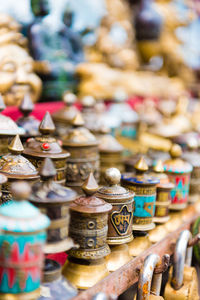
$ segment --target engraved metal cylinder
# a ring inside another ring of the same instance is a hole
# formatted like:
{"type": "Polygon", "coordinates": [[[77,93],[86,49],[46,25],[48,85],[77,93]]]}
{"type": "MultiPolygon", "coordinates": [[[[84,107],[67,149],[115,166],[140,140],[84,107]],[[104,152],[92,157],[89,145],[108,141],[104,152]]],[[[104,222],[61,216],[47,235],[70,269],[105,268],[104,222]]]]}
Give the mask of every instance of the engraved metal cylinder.
{"type": "Polygon", "coordinates": [[[87,178],[91,171],[94,175],[95,178],[98,182],[99,178],[99,159],[98,148],[97,143],[92,145],[87,145],[83,146],[79,145],[75,146],[69,146],[64,143],[63,144],[63,148],[70,152],[71,155],[67,161],[66,180],[68,186],[74,189],[79,193],[83,192],[82,191],[81,187],[84,182],[87,178]]]}
{"type": "Polygon", "coordinates": [[[164,223],[168,221],[170,217],[169,216],[169,207],[171,203],[171,195],[170,193],[174,185],[170,183],[162,183],[164,184],[159,184],[157,187],[157,193],[155,205],[155,215],[153,219],[154,222],[157,223],[164,223]]]}
{"type": "Polygon", "coordinates": [[[69,223],[70,219],[69,210],[69,204],[56,202],[56,203],[52,201],[52,203],[38,203],[34,201],[33,200],[33,204],[37,206],[43,214],[47,215],[50,219],[51,223],[47,230],[47,243],[55,243],[60,242],[68,238],[69,234],[69,223]]]}
{"type": "Polygon", "coordinates": [[[28,182],[31,186],[35,184],[35,183],[39,181],[40,177],[39,175],[23,177],[21,176],[15,176],[11,174],[5,174],[8,180],[8,181],[3,184],[2,185],[2,194],[1,199],[2,197],[2,202],[4,203],[8,201],[12,200],[11,187],[12,183],[18,181],[24,180],[28,182]]]}
{"type": "Polygon", "coordinates": [[[99,144],[100,164],[100,172],[101,172],[100,176],[100,180],[102,184],[105,184],[104,175],[105,171],[109,168],[115,167],[116,168],[121,172],[125,171],[124,170],[124,167],[122,155],[124,149],[122,146],[112,135],[109,134],[105,134],[100,137],[99,138],[99,144]]]}
{"type": "Polygon", "coordinates": [[[108,224],[108,214],[93,214],[92,216],[89,214],[82,214],[75,212],[71,211],[70,234],[74,241],[79,244],[80,248],[78,249],[74,249],[70,250],[70,255],[77,258],[86,259],[96,259],[104,257],[110,253],[109,249],[106,243],[108,227],[107,222],[108,224]]]}
{"type": "Polygon", "coordinates": [[[77,243],[81,246],[77,249],[71,249],[69,253],[72,257],[80,259],[90,260],[94,260],[102,258],[106,256],[111,252],[106,242],[108,227],[108,213],[112,208],[112,206],[104,201],[93,196],[85,198],[86,197],[79,197],[71,204],[70,209],[71,218],[70,222],[69,233],[70,237],[77,243]]]}
{"type": "Polygon", "coordinates": [[[133,230],[135,230],[144,231],[153,229],[155,226],[154,222],[153,224],[153,219],[155,212],[156,190],[156,186],[159,182],[159,180],[155,178],[151,178],[151,177],[144,179],[141,178],[141,181],[139,178],[133,177],[135,175],[131,175],[127,173],[127,174],[122,175],[122,185],[129,189],[129,190],[134,191],[135,195],[134,199],[135,201],[135,208],[133,214],[133,230]]]}
{"type": "Polygon", "coordinates": [[[104,180],[111,184],[109,186],[105,186],[99,189],[96,195],[100,198],[111,204],[112,204],[112,210],[109,214],[108,223],[108,228],[107,243],[110,245],[118,245],[123,244],[129,242],[133,240],[132,230],[133,218],[133,213],[134,193],[129,191],[121,186],[116,184],[120,182],[120,173],[118,169],[114,168],[109,168],[105,174],[110,171],[110,178],[106,178],[106,175],[104,180]],[[119,182],[114,182],[114,177],[112,178],[113,175],[116,170],[119,174],[119,182]]]}

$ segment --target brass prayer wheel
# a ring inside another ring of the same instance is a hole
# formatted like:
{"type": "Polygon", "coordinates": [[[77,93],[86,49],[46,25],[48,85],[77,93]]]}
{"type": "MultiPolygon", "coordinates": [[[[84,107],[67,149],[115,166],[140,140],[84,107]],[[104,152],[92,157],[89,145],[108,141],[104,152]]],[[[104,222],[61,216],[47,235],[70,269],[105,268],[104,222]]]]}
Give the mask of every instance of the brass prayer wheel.
{"type": "Polygon", "coordinates": [[[23,116],[18,119],[16,123],[17,123],[18,126],[22,127],[25,131],[25,133],[22,138],[22,141],[25,142],[27,138],[38,136],[40,135],[39,131],[39,127],[40,121],[30,114],[33,110],[34,109],[34,105],[31,99],[29,94],[26,94],[19,107],[20,111],[22,112],[23,116]]]}
{"type": "Polygon", "coordinates": [[[11,139],[17,134],[22,135],[25,133],[24,129],[17,126],[17,125],[11,118],[6,116],[2,114],[1,113],[6,107],[5,105],[2,97],[0,93],[0,156],[1,155],[6,154],[8,151],[8,145],[11,139]]]}
{"type": "Polygon", "coordinates": [[[102,184],[105,183],[104,176],[105,175],[103,175],[108,168],[115,167],[121,171],[119,172],[124,172],[124,167],[122,155],[124,149],[123,147],[112,135],[108,134],[105,134],[100,137],[99,138],[99,145],[100,161],[101,181],[102,184]]]}
{"type": "Polygon", "coordinates": [[[121,174],[119,170],[115,168],[111,168],[106,170],[105,175],[105,181],[107,182],[108,186],[101,187],[98,191],[96,195],[100,198],[111,204],[112,204],[112,210],[109,214],[108,224],[108,228],[107,243],[110,245],[118,245],[123,244],[129,242],[133,240],[132,229],[133,215],[133,211],[134,193],[129,191],[123,187],[119,185],[121,177],[121,174]]]}
{"type": "Polygon", "coordinates": [[[158,160],[153,168],[153,172],[151,174],[152,176],[157,177],[160,181],[160,182],[157,186],[157,192],[155,206],[155,214],[153,219],[155,223],[164,223],[168,221],[170,217],[169,214],[169,207],[171,203],[171,197],[170,193],[172,189],[173,187],[174,189],[174,184],[170,183],[169,180],[168,176],[164,173],[164,168],[163,164],[161,160],[158,160]]]}
{"type": "Polygon", "coordinates": [[[71,156],[67,161],[67,180],[66,182],[67,186],[74,188],[78,193],[82,193],[81,187],[84,182],[88,177],[91,171],[93,173],[96,180],[99,181],[99,163],[98,142],[94,135],[87,129],[83,127],[84,123],[83,119],[80,113],[77,113],[76,117],[72,121],[73,128],[68,131],[68,134],[63,137],[63,148],[70,152],[71,156]]]}
{"type": "Polygon", "coordinates": [[[14,181],[23,180],[27,181],[31,184],[32,184],[38,181],[40,177],[36,169],[32,163],[27,159],[21,155],[24,149],[20,139],[18,135],[11,141],[11,142],[9,146],[8,147],[9,153],[5,155],[3,155],[0,159],[0,173],[6,176],[8,180],[8,181],[2,184],[2,202],[5,202],[12,199],[11,190],[11,183],[14,181]]]}
{"type": "Polygon", "coordinates": [[[189,193],[189,197],[188,199],[189,203],[194,203],[200,199],[200,155],[198,152],[198,141],[195,137],[195,139],[189,140],[187,144],[188,150],[183,153],[182,158],[186,161],[192,165],[193,169],[191,173],[190,184],[189,193]]]}
{"type": "Polygon", "coordinates": [[[122,185],[135,192],[135,198],[134,196],[135,204],[135,209],[133,213],[133,230],[144,231],[152,230],[155,226],[153,219],[155,211],[156,191],[157,185],[160,181],[158,179],[149,175],[144,173],[149,169],[143,157],[142,156],[136,164],[135,163],[136,174],[130,173],[126,173],[122,175],[122,185]]]}
{"type": "Polygon", "coordinates": [[[174,188],[171,191],[171,196],[172,202],[171,200],[170,210],[181,210],[185,208],[187,206],[189,190],[190,182],[190,177],[192,170],[193,169],[191,164],[181,159],[182,152],[181,148],[178,144],[174,144],[171,149],[170,151],[171,159],[166,161],[165,160],[164,167],[166,172],[168,176],[170,181],[174,184],[174,188]]]}
{"type": "Polygon", "coordinates": [[[71,218],[69,232],[74,241],[80,245],[80,248],[76,249],[71,249],[69,253],[73,257],[81,259],[98,259],[103,257],[109,254],[110,250],[106,242],[107,235],[108,229],[108,214],[112,208],[111,204],[107,203],[93,194],[98,191],[98,186],[92,173],[90,173],[89,177],[82,187],[82,188],[86,195],[78,198],[70,205],[71,218]]]}
{"type": "Polygon", "coordinates": [[[55,166],[57,173],[55,176],[55,181],[65,186],[66,176],[66,161],[70,154],[66,151],[62,149],[59,142],[53,137],[51,136],[55,131],[55,126],[50,115],[48,111],[47,111],[44,117],[39,126],[39,130],[42,135],[37,137],[28,139],[26,143],[25,149],[23,153],[25,157],[27,157],[38,170],[41,165],[42,161],[46,158],[51,158],[55,166]]]}
{"type": "Polygon", "coordinates": [[[63,275],[74,285],[78,288],[83,289],[89,288],[103,278],[108,275],[108,271],[104,257],[110,253],[110,249],[106,242],[108,227],[108,214],[112,208],[111,204],[107,203],[103,200],[95,196],[94,194],[98,189],[97,183],[92,173],[90,173],[88,178],[82,187],[86,195],[78,197],[70,206],[70,210],[71,216],[69,232],[74,241],[81,246],[77,249],[71,249],[69,252],[69,256],[63,268],[63,275]]]}
{"type": "Polygon", "coordinates": [[[41,166],[40,172],[41,179],[42,181],[38,182],[32,186],[32,193],[29,199],[33,204],[39,208],[41,212],[47,215],[51,221],[51,223],[47,230],[47,242],[45,246],[45,253],[56,253],[68,250],[75,245],[72,240],[68,235],[69,227],[70,216],[69,211],[69,205],[77,196],[76,192],[70,189],[59,184],[53,180],[56,174],[56,170],[51,159],[46,157],[41,166]]]}
{"type": "Polygon", "coordinates": [[[65,104],[65,106],[59,110],[52,114],[52,117],[54,122],[56,126],[56,134],[61,137],[66,134],[69,128],[71,128],[71,122],[76,115],[78,111],[78,110],[74,104],[77,100],[77,99],[76,95],[70,92],[66,92],[63,96],[63,101],[65,104]]]}

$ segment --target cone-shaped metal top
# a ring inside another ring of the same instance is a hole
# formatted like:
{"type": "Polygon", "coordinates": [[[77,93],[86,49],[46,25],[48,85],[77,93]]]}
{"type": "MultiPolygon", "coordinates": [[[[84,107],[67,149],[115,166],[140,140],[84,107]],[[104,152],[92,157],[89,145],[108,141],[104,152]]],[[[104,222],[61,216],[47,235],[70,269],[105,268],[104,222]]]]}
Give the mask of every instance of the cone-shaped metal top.
{"type": "Polygon", "coordinates": [[[34,109],[34,105],[31,98],[29,94],[25,94],[24,98],[21,103],[19,108],[21,112],[25,115],[26,115],[30,114],[33,110],[34,109]]]}
{"type": "Polygon", "coordinates": [[[162,161],[163,160],[158,160],[153,168],[153,171],[157,173],[163,173],[164,171],[164,167],[162,161]]]}
{"type": "Polygon", "coordinates": [[[41,177],[46,178],[51,178],[55,176],[56,174],[56,170],[54,166],[53,161],[49,158],[45,158],[41,166],[40,171],[39,173],[41,177]]]}
{"type": "Polygon", "coordinates": [[[135,163],[134,167],[137,171],[144,172],[148,170],[148,166],[143,156],[136,162],[136,165],[135,163]]]}
{"type": "Polygon", "coordinates": [[[86,195],[90,196],[91,195],[92,195],[98,191],[99,187],[94,176],[92,172],[91,171],[87,179],[82,186],[82,188],[86,195]]]}
{"type": "Polygon", "coordinates": [[[43,134],[50,134],[54,132],[55,130],[55,126],[53,121],[49,112],[47,111],[41,122],[39,126],[39,131],[43,134]]]}
{"type": "Polygon", "coordinates": [[[1,112],[6,108],[2,95],[0,93],[0,112],[1,112]]]}
{"type": "Polygon", "coordinates": [[[24,150],[24,148],[21,142],[19,135],[16,135],[12,140],[8,147],[8,148],[10,151],[11,152],[17,154],[19,154],[23,152],[24,150]]]}
{"type": "Polygon", "coordinates": [[[84,124],[84,120],[81,113],[79,111],[73,119],[71,124],[75,127],[83,126],[84,124]]]}

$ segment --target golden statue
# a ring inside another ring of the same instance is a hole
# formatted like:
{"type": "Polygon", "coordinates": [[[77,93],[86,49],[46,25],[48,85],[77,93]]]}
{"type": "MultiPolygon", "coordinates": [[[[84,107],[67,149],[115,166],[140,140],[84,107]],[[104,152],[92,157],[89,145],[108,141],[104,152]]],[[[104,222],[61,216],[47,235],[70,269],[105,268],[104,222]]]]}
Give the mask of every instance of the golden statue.
{"type": "Polygon", "coordinates": [[[125,0],[106,0],[107,10],[108,12],[102,20],[101,24],[97,31],[97,40],[94,46],[86,48],[86,57],[88,62],[82,63],[77,66],[76,72],[80,79],[80,83],[78,89],[80,97],[91,95],[97,99],[113,99],[120,90],[128,97],[134,95],[149,97],[149,96],[164,97],[179,97],[184,90],[183,82],[177,78],[173,78],[169,79],[166,75],[156,75],[152,72],[138,71],[139,63],[137,52],[135,49],[135,37],[133,27],[131,20],[130,8],[125,0]]]}
{"type": "Polygon", "coordinates": [[[133,71],[126,71],[118,69],[111,68],[107,65],[102,63],[82,63],[77,66],[76,71],[81,80],[79,86],[79,94],[81,97],[85,96],[89,94],[97,99],[113,99],[119,91],[123,91],[127,96],[135,95],[149,97],[149,96],[162,97],[179,97],[184,91],[184,86],[182,82],[178,78],[174,79],[169,78],[165,76],[156,75],[151,72],[133,71]]]}
{"type": "Polygon", "coordinates": [[[29,93],[33,101],[36,102],[39,98],[42,86],[42,83],[39,77],[35,74],[33,70],[34,66],[34,62],[25,47],[26,45],[26,40],[21,33],[18,32],[20,27],[16,21],[10,17],[6,15],[0,14],[0,81],[0,92],[4,99],[6,105],[19,105],[24,97],[25,93],[29,93]]]}
{"type": "Polygon", "coordinates": [[[136,52],[133,46],[134,44],[134,36],[133,27],[131,21],[130,9],[127,2],[123,0],[106,0],[107,14],[103,18],[100,26],[97,30],[96,34],[97,36],[97,40],[93,48],[86,48],[86,58],[91,62],[102,62],[107,64],[112,67],[125,69],[135,69],[139,66],[136,52]]]}

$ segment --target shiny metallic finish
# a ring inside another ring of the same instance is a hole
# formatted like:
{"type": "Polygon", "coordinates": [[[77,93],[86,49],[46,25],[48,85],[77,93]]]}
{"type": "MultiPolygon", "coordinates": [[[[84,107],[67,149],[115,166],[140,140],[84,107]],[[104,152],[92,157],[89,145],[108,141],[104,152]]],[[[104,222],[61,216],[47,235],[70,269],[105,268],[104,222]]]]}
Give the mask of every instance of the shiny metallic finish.
{"type": "Polygon", "coordinates": [[[2,186],[2,202],[4,202],[8,201],[12,199],[11,188],[11,186],[12,182],[22,180],[28,181],[31,185],[38,181],[40,177],[36,169],[32,163],[27,159],[21,155],[24,149],[20,139],[18,135],[11,141],[11,142],[8,147],[8,151],[10,152],[5,155],[3,155],[0,159],[0,173],[6,176],[8,180],[8,181],[3,183],[2,186]]]}
{"type": "Polygon", "coordinates": [[[151,288],[151,284],[154,271],[154,270],[156,266],[159,262],[160,261],[160,257],[156,254],[150,254],[145,258],[143,268],[141,269],[139,278],[138,285],[137,300],[148,300],[149,298],[151,288]]]}
{"type": "Polygon", "coordinates": [[[80,247],[77,249],[70,249],[69,255],[79,259],[83,259],[92,260],[99,259],[104,257],[110,253],[110,249],[106,243],[107,234],[108,230],[108,214],[112,208],[111,204],[107,203],[101,199],[94,196],[94,193],[98,190],[98,186],[92,173],[91,172],[89,176],[83,187],[83,189],[86,195],[78,198],[70,205],[71,220],[70,223],[69,233],[75,242],[79,244],[80,247]]]}
{"type": "Polygon", "coordinates": [[[141,231],[145,231],[152,230],[155,226],[153,219],[155,211],[156,191],[157,186],[160,182],[158,178],[151,176],[145,172],[148,170],[148,166],[146,162],[142,156],[134,166],[137,172],[133,173],[126,173],[122,174],[122,185],[135,193],[134,199],[135,201],[135,205],[133,213],[133,230],[141,231]]]}
{"type": "Polygon", "coordinates": [[[172,277],[171,282],[172,287],[176,290],[180,289],[183,283],[184,266],[185,264],[191,267],[192,253],[193,248],[191,247],[188,248],[188,243],[192,236],[191,232],[188,230],[184,230],[180,235],[177,241],[175,250],[174,255],[174,261],[172,277]]]}
{"type": "Polygon", "coordinates": [[[67,134],[62,138],[63,142],[63,148],[67,150],[71,154],[69,159],[67,161],[67,172],[66,176],[67,180],[66,182],[67,186],[71,187],[81,194],[82,190],[81,186],[87,178],[92,171],[96,180],[99,181],[99,161],[98,142],[94,135],[87,129],[83,127],[84,123],[82,116],[78,113],[74,119],[73,118],[72,124],[73,128],[69,130],[67,134]]]}
{"type": "Polygon", "coordinates": [[[100,137],[99,138],[99,144],[100,164],[100,169],[101,175],[100,180],[102,184],[105,184],[104,175],[105,171],[109,168],[114,167],[118,169],[122,172],[124,171],[124,167],[122,154],[124,149],[122,146],[112,135],[108,134],[105,134],[100,137]]]}
{"type": "Polygon", "coordinates": [[[53,180],[56,174],[56,170],[53,163],[49,158],[45,158],[42,164],[40,171],[41,181],[33,185],[32,189],[32,193],[29,199],[33,204],[39,208],[41,212],[45,213],[50,219],[51,223],[47,230],[47,242],[44,249],[45,253],[58,253],[64,251],[66,251],[75,246],[71,238],[69,238],[69,223],[70,219],[69,208],[70,203],[75,199],[77,195],[75,191],[71,190],[71,189],[58,184],[53,180]]]}
{"type": "Polygon", "coordinates": [[[120,185],[121,174],[119,170],[115,168],[110,168],[105,171],[104,177],[107,183],[107,185],[100,188],[97,193],[96,196],[104,200],[112,205],[112,210],[109,214],[108,224],[108,228],[107,243],[110,245],[118,245],[133,241],[132,229],[133,219],[133,213],[134,193],[129,191],[120,185]]]}
{"type": "Polygon", "coordinates": [[[63,150],[59,142],[55,138],[51,136],[55,131],[55,126],[48,111],[44,117],[40,124],[39,129],[41,135],[35,138],[31,138],[27,140],[24,152],[23,151],[24,156],[28,158],[37,169],[39,169],[42,163],[45,158],[50,158],[53,160],[57,173],[54,180],[60,184],[65,185],[66,177],[66,163],[67,159],[70,155],[68,152],[63,150]]]}
{"type": "Polygon", "coordinates": [[[174,186],[172,183],[166,183],[164,184],[159,184],[157,187],[157,192],[155,206],[155,214],[153,219],[155,223],[165,223],[170,219],[169,212],[169,207],[171,203],[171,197],[170,193],[174,186]]]}

